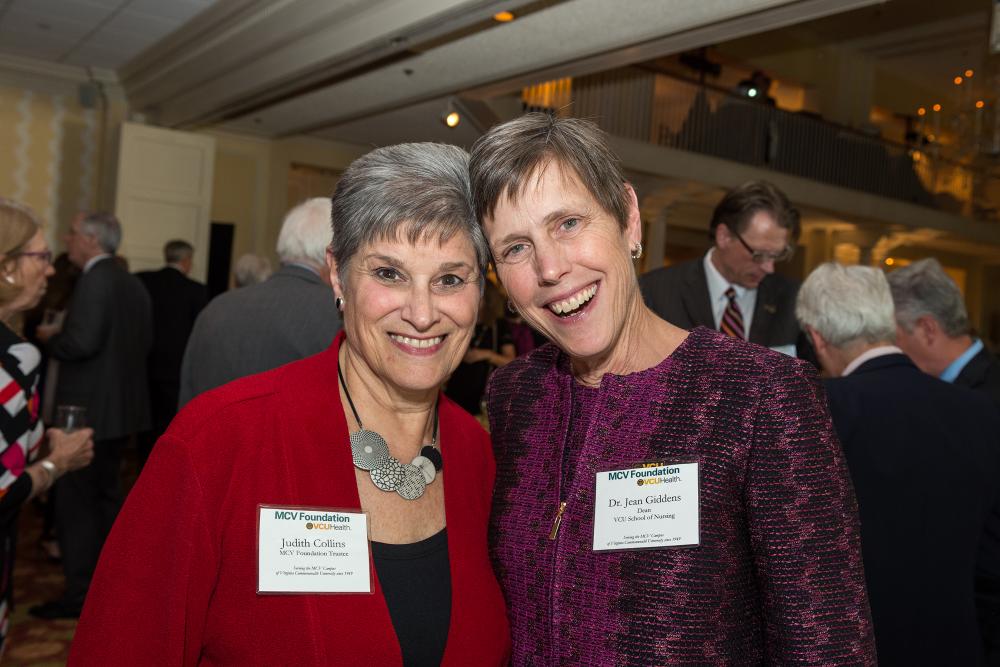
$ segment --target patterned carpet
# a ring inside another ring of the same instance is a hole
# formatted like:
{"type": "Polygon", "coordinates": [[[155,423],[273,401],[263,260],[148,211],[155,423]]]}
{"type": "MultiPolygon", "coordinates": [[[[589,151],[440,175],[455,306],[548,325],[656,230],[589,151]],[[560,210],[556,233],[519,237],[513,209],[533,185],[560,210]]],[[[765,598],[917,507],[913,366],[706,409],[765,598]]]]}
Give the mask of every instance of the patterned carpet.
{"type": "Polygon", "coordinates": [[[61,567],[47,558],[39,544],[42,526],[42,515],[40,506],[31,503],[21,511],[14,577],[15,587],[15,604],[11,619],[11,629],[6,653],[0,663],[4,667],[55,667],[65,665],[76,624],[75,620],[42,621],[27,614],[30,607],[56,597],[62,593],[63,577],[61,567]]]}
{"type": "MultiPolygon", "coordinates": [[[[64,581],[61,565],[50,560],[40,547],[40,538],[43,525],[43,514],[40,504],[31,502],[21,510],[14,576],[14,606],[11,616],[11,627],[5,654],[0,660],[0,667],[61,667],[65,665],[76,626],[76,620],[63,620],[47,621],[34,618],[27,612],[30,607],[58,597],[62,594],[64,581]]],[[[135,450],[130,446],[124,453],[123,470],[123,488],[126,493],[134,483],[137,473],[135,450]]]]}

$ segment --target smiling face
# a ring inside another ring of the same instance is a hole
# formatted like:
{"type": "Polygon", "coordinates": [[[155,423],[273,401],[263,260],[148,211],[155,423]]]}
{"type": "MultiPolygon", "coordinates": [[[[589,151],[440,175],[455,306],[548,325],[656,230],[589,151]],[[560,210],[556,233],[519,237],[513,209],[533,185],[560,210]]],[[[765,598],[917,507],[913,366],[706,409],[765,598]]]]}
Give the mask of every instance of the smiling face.
{"type": "MultiPolygon", "coordinates": [[[[9,275],[16,285],[20,286],[21,290],[9,308],[13,311],[22,311],[36,306],[45,293],[48,277],[54,274],[54,270],[50,262],[43,258],[33,254],[22,254],[16,261],[9,275]]],[[[31,240],[22,249],[21,253],[43,253],[49,250],[48,245],[41,231],[37,230],[31,240]]]]}
{"type": "MultiPolygon", "coordinates": [[[[750,289],[756,289],[766,276],[774,272],[776,263],[771,259],[757,264],[752,258],[752,254],[726,225],[719,225],[715,231],[715,249],[712,255],[712,261],[721,274],[731,283],[750,289]]],[[[754,250],[776,255],[780,254],[788,246],[790,235],[789,230],[778,225],[773,215],[767,211],[761,210],[754,213],[746,227],[740,234],[744,242],[754,250]]]]}
{"type": "Polygon", "coordinates": [[[630,252],[640,239],[640,221],[634,194],[629,187],[631,205],[625,230],[601,207],[575,174],[555,161],[543,166],[530,177],[522,194],[514,202],[505,195],[499,199],[493,214],[483,222],[497,265],[497,274],[523,318],[576,360],[589,360],[607,357],[613,353],[628,319],[640,298],[630,252]]]}
{"type": "Polygon", "coordinates": [[[443,243],[435,233],[425,234],[414,244],[406,240],[401,229],[396,240],[376,241],[361,248],[350,261],[344,282],[340,282],[336,264],[331,265],[331,279],[336,295],[345,298],[343,317],[349,353],[362,371],[373,375],[393,392],[404,395],[437,390],[460,362],[467,349],[476,320],[480,300],[479,271],[473,245],[466,236],[457,233],[443,243]]]}

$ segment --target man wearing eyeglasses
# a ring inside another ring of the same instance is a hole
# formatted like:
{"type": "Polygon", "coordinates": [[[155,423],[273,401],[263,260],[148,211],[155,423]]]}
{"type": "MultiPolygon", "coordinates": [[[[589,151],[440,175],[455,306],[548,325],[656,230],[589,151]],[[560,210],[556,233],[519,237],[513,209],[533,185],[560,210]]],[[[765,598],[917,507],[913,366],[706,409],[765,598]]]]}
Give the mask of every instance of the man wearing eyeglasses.
{"type": "Polygon", "coordinates": [[[678,326],[689,329],[700,325],[795,356],[797,351],[806,352],[794,312],[798,284],[776,273],[774,264],[790,259],[800,230],[799,213],[777,187],[765,181],[751,181],[727,193],[714,210],[710,225],[710,234],[715,244],[703,258],[651,271],[639,279],[646,304],[661,317],[678,326]]]}

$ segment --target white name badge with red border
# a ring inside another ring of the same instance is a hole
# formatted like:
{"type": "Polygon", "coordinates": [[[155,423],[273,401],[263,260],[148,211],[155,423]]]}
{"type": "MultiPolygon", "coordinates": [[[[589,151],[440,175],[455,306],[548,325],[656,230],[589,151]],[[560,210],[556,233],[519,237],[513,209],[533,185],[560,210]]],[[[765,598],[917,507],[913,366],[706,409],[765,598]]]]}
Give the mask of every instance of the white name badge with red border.
{"type": "Polygon", "coordinates": [[[673,463],[653,462],[626,468],[596,472],[596,483],[593,550],[608,551],[698,546],[700,540],[699,509],[699,483],[698,462],[673,463]]]}
{"type": "Polygon", "coordinates": [[[258,576],[257,592],[261,594],[350,593],[373,593],[373,583],[369,555],[369,532],[368,519],[366,513],[317,508],[259,505],[257,540],[258,576]]]}

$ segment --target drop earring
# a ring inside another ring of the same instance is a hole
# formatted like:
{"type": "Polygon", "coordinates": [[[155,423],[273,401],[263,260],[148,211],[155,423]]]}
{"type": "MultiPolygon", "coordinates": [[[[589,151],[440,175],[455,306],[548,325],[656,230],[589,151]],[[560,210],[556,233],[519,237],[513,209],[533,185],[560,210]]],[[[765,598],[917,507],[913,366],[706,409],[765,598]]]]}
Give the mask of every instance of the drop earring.
{"type": "Polygon", "coordinates": [[[339,312],[343,312],[344,302],[345,304],[344,298],[339,296],[335,298],[335,307],[339,312]]]}

